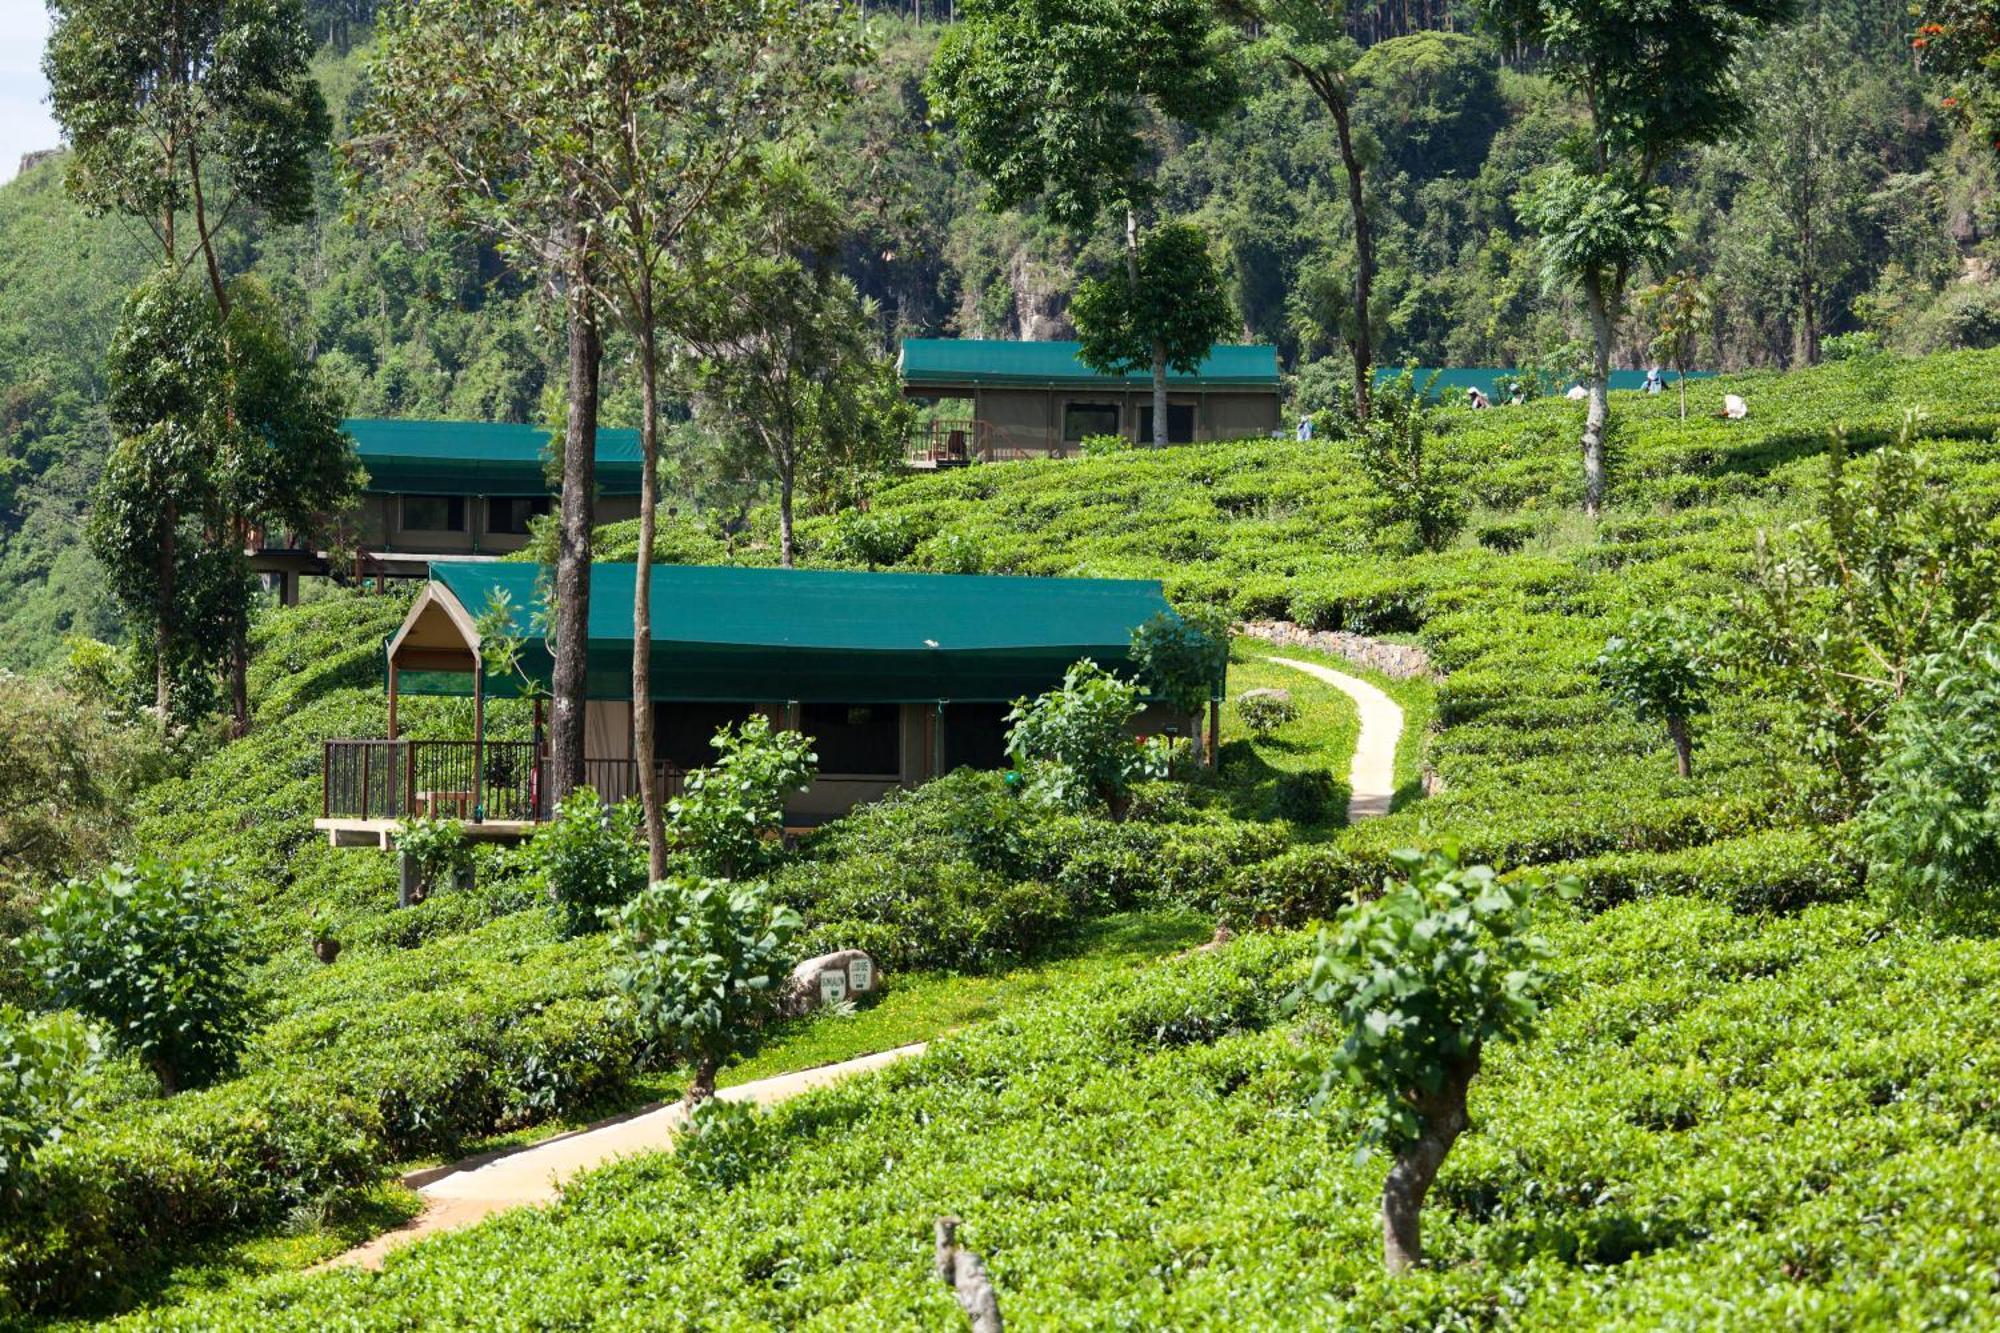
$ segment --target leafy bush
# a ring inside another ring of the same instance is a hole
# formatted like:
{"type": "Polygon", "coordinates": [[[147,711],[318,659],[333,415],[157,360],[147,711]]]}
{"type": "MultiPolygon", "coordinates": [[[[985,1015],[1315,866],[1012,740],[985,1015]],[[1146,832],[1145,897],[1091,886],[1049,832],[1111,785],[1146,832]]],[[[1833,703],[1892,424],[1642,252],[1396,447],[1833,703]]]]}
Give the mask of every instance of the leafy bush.
{"type": "Polygon", "coordinates": [[[415,866],[418,899],[426,897],[440,887],[461,880],[472,865],[471,850],[466,840],[461,822],[449,817],[420,815],[403,820],[394,836],[396,849],[415,866]]]}
{"type": "Polygon", "coordinates": [[[619,906],[645,886],[646,862],[636,805],[630,802],[607,807],[592,788],[578,787],[556,806],[551,819],[534,833],[526,852],[543,880],[563,934],[573,936],[598,927],[602,911],[619,906]]]}
{"type": "Polygon", "coordinates": [[[1532,1032],[1549,982],[1546,942],[1532,932],[1534,895],[1540,880],[1502,880],[1488,865],[1463,866],[1454,844],[1426,853],[1399,850],[1391,858],[1405,876],[1389,884],[1380,897],[1344,908],[1332,934],[1322,933],[1318,954],[1301,994],[1336,1010],[1336,1026],[1345,1036],[1322,1075],[1319,1100],[1330,1101],[1336,1089],[1352,1086],[1359,1101],[1338,1103],[1363,1152],[1380,1147],[1395,1157],[1382,1196],[1385,1262],[1392,1273],[1423,1263],[1420,1214],[1426,1195],[1458,1137],[1470,1126],[1466,1097],[1488,1043],[1525,1040],[1532,1032]]]}
{"type": "Polygon", "coordinates": [[[1182,715],[1198,716],[1211,697],[1220,689],[1228,666],[1229,628],[1225,619],[1200,610],[1183,615],[1172,611],[1157,614],[1134,629],[1131,638],[1132,659],[1143,680],[1154,696],[1182,715]]]}
{"type": "Polygon", "coordinates": [[[1435,552],[1445,547],[1464,524],[1465,506],[1457,488],[1451,483],[1429,441],[1429,384],[1420,389],[1415,385],[1413,370],[1408,369],[1374,387],[1369,417],[1354,438],[1362,470],[1383,498],[1393,521],[1410,524],[1422,549],[1435,552]]]}
{"type": "Polygon", "coordinates": [[[59,1135],[65,1122],[81,1103],[80,1080],[99,1056],[99,1040],[95,1031],[71,1013],[56,1013],[31,1017],[15,1007],[0,1005],[0,1194],[11,1192],[17,1175],[36,1149],[59,1135]]]}
{"type": "Polygon", "coordinates": [[[1029,794],[1057,809],[1080,810],[1098,802],[1117,807],[1132,783],[1145,771],[1145,759],[1129,729],[1140,710],[1140,686],[1121,680],[1086,658],[1070,667],[1061,686],[1032,700],[1018,699],[1009,714],[1008,753],[1027,771],[1029,794]]]}
{"type": "Polygon", "coordinates": [[[1301,824],[1321,823],[1334,813],[1339,784],[1330,772],[1315,769],[1278,774],[1273,793],[1273,813],[1278,818],[1301,824]]]}
{"type": "Polygon", "coordinates": [[[615,912],[621,959],[613,978],[624,1012],[642,1035],[693,1065],[688,1099],[692,1104],[712,1095],[719,1065],[745,1042],[760,1019],[771,1010],[792,963],[788,947],[801,922],[789,908],[773,902],[768,886],[681,875],[653,883],[615,912]]]}
{"type": "Polygon", "coordinates": [[[42,907],[43,930],[25,942],[51,1000],[100,1020],[119,1043],[142,1055],[168,1093],[207,1082],[231,1069],[252,1021],[239,936],[230,904],[213,879],[191,866],[175,866],[151,856],[117,864],[93,878],[68,880],[42,907]]]}
{"type": "Polygon", "coordinates": [[[825,553],[832,558],[865,565],[871,569],[901,561],[915,549],[920,534],[910,516],[898,513],[879,514],[867,511],[848,511],[840,516],[825,544],[825,553]]]}
{"type": "Polygon", "coordinates": [[[1297,720],[1300,711],[1287,692],[1270,689],[1248,690],[1236,700],[1238,715],[1246,726],[1254,735],[1265,736],[1287,723],[1297,720]]]}
{"type": "Polygon", "coordinates": [[[768,718],[756,714],[736,727],[723,727],[712,741],[719,754],[714,765],[690,772],[684,780],[682,795],[668,802],[668,838],[670,848],[692,874],[728,878],[756,875],[780,857],[784,798],[808,788],[818,767],[811,739],[793,731],[773,731],[768,718]]]}
{"type": "Polygon", "coordinates": [[[1641,720],[1664,722],[1675,750],[1679,776],[1690,777],[1692,770],[1692,742],[1689,719],[1709,708],[1705,693],[1715,672],[1711,652],[1716,632],[1672,607],[1635,613],[1607,640],[1593,667],[1607,692],[1636,713],[1641,720]]]}
{"type": "Polygon", "coordinates": [[[1563,864],[1560,869],[1582,883],[1582,902],[1598,910],[1637,898],[1684,895],[1714,898],[1740,911],[1794,911],[1816,903],[1837,901],[1857,894],[1862,886],[1862,866],[1825,831],[1814,829],[1769,830],[1677,850],[1608,853],[1563,864]]]}
{"type": "Polygon", "coordinates": [[[1868,857],[1870,882],[1880,886],[1897,904],[1957,926],[1991,926],[2000,907],[2000,627],[1984,621],[1968,630],[1950,650],[1930,655],[1915,664],[1905,696],[1892,707],[1869,780],[1872,791],[1856,822],[1860,844],[1868,857]]]}
{"type": "Polygon", "coordinates": [[[1499,553],[1510,553],[1518,551],[1524,547],[1537,535],[1538,526],[1533,520],[1513,518],[1493,522],[1481,525],[1474,535],[1480,546],[1499,553]]]}
{"type": "Polygon", "coordinates": [[[1084,435],[1079,444],[1079,456],[1090,458],[1114,456],[1132,451],[1136,447],[1131,440],[1117,434],[1084,435]]]}
{"type": "Polygon", "coordinates": [[[950,532],[940,534],[923,544],[918,553],[925,568],[939,573],[960,574],[978,574],[986,571],[986,559],[984,551],[978,540],[966,534],[950,532]]]}

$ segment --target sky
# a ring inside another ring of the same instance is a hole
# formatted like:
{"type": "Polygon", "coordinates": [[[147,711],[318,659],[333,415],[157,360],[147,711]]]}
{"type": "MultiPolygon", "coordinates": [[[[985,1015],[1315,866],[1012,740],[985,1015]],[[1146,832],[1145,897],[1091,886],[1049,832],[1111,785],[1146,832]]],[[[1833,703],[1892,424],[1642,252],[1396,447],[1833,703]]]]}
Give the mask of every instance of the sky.
{"type": "Polygon", "coordinates": [[[0,0],[0,183],[14,177],[22,153],[55,147],[61,139],[46,100],[47,87],[40,66],[49,27],[49,16],[43,0],[0,0]]]}

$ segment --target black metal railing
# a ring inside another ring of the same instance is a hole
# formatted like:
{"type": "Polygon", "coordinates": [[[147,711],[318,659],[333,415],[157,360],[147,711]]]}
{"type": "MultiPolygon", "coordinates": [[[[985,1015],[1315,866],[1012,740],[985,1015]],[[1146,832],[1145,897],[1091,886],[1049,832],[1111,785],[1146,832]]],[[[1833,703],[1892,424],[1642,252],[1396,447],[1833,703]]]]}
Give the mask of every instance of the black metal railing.
{"type": "MultiPolygon", "coordinates": [[[[483,748],[474,741],[343,739],[324,742],[322,818],[397,819],[423,815],[482,821],[540,822],[549,816],[546,760],[531,742],[486,741],[483,748]]],[[[609,803],[639,796],[638,765],[632,760],[586,760],[586,781],[609,803]]],[[[655,764],[658,798],[663,801],[681,793],[684,773],[669,762],[655,764]]]]}

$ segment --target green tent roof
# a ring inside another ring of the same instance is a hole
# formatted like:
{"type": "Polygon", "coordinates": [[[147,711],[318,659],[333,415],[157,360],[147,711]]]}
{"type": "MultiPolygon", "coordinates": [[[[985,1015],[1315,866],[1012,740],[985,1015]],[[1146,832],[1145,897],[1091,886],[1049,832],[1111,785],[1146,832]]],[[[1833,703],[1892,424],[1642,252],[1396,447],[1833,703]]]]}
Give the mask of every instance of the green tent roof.
{"type": "MultiPolygon", "coordinates": [[[[1496,404],[1504,401],[1506,392],[1503,386],[1530,373],[1512,369],[1488,367],[1440,368],[1418,367],[1414,373],[1414,382],[1420,390],[1435,374],[1436,380],[1431,392],[1435,399],[1462,400],[1468,388],[1479,388],[1496,404]]],[[[1612,370],[1609,375],[1608,388],[1621,391],[1644,389],[1646,372],[1639,370],[1612,370]]],[[[1375,383],[1381,384],[1401,374],[1402,367],[1378,366],[1374,372],[1375,383]]],[[[1689,370],[1686,377],[1691,380],[1711,378],[1716,372],[1689,370]]],[[[1675,383],[1677,372],[1664,368],[1662,378],[1669,389],[1675,383]]],[[[1573,376],[1560,380],[1557,392],[1565,391],[1578,380],[1573,376]]]]}
{"type": "MultiPolygon", "coordinates": [[[[1122,376],[1103,375],[1086,367],[1078,358],[1079,343],[1072,341],[1040,341],[904,339],[898,369],[905,387],[1004,386],[1101,386],[1138,387],[1151,383],[1150,371],[1138,371],[1122,376]]],[[[1275,348],[1267,345],[1251,346],[1217,344],[1192,375],[1169,371],[1169,383],[1183,387],[1276,389],[1280,381],[1275,348]]]]}
{"type": "MultiPolygon", "coordinates": [[[[1079,657],[1129,673],[1131,631],[1168,607],[1157,581],[920,574],[669,565],[652,570],[653,694],[664,700],[843,702],[1004,701],[1050,688],[1079,657]]],[[[523,637],[522,671],[547,687],[553,665],[536,627],[542,615],[539,567],[526,563],[439,560],[431,563],[431,577],[476,618],[503,601],[512,608],[513,633],[523,637]]],[[[588,692],[595,698],[630,697],[634,565],[606,562],[592,566],[588,692]]],[[[519,682],[488,679],[495,694],[519,693],[519,682]]],[[[462,682],[431,685],[436,692],[462,693],[462,682]]],[[[425,683],[405,681],[410,692],[425,692],[425,683]]]]}
{"type": "MultiPolygon", "coordinates": [[[[547,479],[545,458],[551,438],[548,430],[528,424],[356,418],[343,423],[369,475],[368,491],[377,493],[460,494],[499,496],[544,496],[555,491],[547,479]]],[[[601,428],[598,432],[596,480],[602,494],[631,495],[639,493],[641,456],[637,430],[601,428]]]]}

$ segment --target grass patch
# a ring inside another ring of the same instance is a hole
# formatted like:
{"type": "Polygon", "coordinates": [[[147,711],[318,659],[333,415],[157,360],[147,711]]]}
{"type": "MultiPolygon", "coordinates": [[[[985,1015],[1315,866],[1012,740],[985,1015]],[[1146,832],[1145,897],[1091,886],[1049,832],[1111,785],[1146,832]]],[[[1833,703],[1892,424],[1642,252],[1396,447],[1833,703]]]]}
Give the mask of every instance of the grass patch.
{"type": "MultiPolygon", "coordinates": [[[[1276,645],[1260,640],[1246,638],[1235,641],[1231,665],[1231,695],[1268,683],[1292,690],[1295,701],[1305,707],[1302,685],[1331,696],[1347,711],[1348,732],[1328,737],[1329,743],[1341,746],[1337,760],[1329,759],[1344,790],[1358,732],[1358,713],[1349,697],[1334,687],[1268,660],[1280,656],[1317,663],[1377,686],[1403,710],[1404,724],[1398,742],[1395,769],[1396,790],[1392,811],[1421,798],[1421,781],[1436,715],[1436,684],[1429,678],[1398,679],[1341,657],[1307,648],[1276,645]]],[[[1229,734],[1231,712],[1224,710],[1225,737],[1229,734]]]]}

